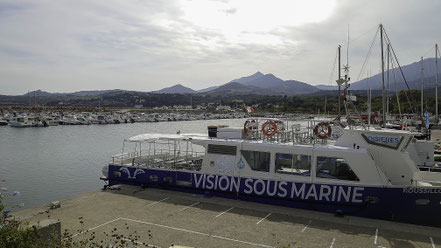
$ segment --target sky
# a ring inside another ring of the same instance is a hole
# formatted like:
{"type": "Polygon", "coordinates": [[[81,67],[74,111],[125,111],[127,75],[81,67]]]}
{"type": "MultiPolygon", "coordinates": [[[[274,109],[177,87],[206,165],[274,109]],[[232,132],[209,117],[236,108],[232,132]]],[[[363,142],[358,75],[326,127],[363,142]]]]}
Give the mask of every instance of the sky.
{"type": "MultiPolygon", "coordinates": [[[[126,90],[147,91],[157,90],[177,84],[181,84],[196,90],[226,83],[234,79],[253,74],[258,71],[265,74],[270,73],[284,80],[296,80],[315,85],[322,84],[329,85],[335,83],[336,73],[334,68],[337,46],[341,43],[343,65],[349,57],[350,75],[353,79],[367,77],[366,72],[360,72],[380,23],[383,25],[401,64],[405,65],[419,60],[421,56],[434,57],[434,44],[441,41],[441,1],[437,0],[214,0],[17,0],[0,0],[0,94],[17,95],[39,89],[50,92],[69,92],[89,90],[122,89],[126,90]]],[[[380,53],[377,41],[368,59],[369,74],[378,74],[380,53]]]]}

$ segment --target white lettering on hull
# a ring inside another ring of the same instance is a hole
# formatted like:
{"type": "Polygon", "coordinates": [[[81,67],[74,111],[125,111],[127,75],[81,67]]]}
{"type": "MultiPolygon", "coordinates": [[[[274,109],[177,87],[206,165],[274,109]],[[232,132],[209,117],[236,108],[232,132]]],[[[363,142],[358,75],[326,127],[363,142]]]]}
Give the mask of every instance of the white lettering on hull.
{"type": "Polygon", "coordinates": [[[278,183],[279,187],[277,195],[278,195],[278,196],[283,198],[287,196],[287,192],[288,193],[286,189],[287,183],[288,182],[282,181],[278,183]]]}
{"type": "Polygon", "coordinates": [[[414,188],[410,187],[408,188],[403,188],[403,193],[410,194],[416,193],[425,194],[441,194],[441,188],[414,188]]]}
{"type": "MultiPolygon", "coordinates": [[[[200,189],[217,190],[229,192],[235,192],[265,196],[315,201],[350,203],[363,203],[363,194],[365,187],[326,185],[322,184],[298,183],[284,181],[244,178],[232,177],[224,175],[216,175],[194,174],[193,185],[194,187],[200,189]]],[[[410,187],[406,193],[413,193],[410,187]]]]}

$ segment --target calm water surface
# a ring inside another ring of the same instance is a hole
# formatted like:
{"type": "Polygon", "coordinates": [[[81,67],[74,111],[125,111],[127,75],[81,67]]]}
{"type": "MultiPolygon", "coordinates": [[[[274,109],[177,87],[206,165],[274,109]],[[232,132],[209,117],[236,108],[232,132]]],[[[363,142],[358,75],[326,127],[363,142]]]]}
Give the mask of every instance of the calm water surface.
{"type": "Polygon", "coordinates": [[[144,123],[109,125],[72,126],[58,126],[43,128],[12,128],[8,126],[0,126],[0,191],[5,197],[8,208],[14,211],[25,208],[35,207],[52,201],[59,200],[82,193],[98,190],[104,185],[100,179],[102,167],[110,161],[112,155],[121,152],[123,139],[142,133],[175,133],[179,130],[183,133],[206,133],[207,125],[225,124],[231,127],[243,127],[244,119],[234,120],[216,120],[178,122],[144,123]],[[20,203],[25,207],[19,207],[20,203]]]}

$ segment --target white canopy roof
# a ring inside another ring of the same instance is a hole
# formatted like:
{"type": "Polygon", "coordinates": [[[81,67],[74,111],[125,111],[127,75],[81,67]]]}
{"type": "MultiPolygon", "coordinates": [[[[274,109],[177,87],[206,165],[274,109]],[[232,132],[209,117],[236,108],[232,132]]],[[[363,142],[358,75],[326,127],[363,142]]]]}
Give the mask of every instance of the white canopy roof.
{"type": "Polygon", "coordinates": [[[145,142],[159,140],[185,140],[197,138],[207,138],[206,134],[191,133],[185,134],[167,134],[149,133],[145,133],[147,134],[142,134],[130,137],[124,141],[133,142],[145,142]]]}

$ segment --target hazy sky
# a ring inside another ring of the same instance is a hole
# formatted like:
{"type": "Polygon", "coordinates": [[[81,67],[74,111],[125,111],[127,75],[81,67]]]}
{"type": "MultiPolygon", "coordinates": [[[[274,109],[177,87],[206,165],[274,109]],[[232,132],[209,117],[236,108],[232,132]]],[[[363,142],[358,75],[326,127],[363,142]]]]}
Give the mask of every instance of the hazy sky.
{"type": "MultiPolygon", "coordinates": [[[[421,56],[433,57],[433,45],[441,40],[441,1],[437,0],[233,0],[74,0],[0,0],[0,94],[21,94],[38,89],[51,92],[69,92],[82,90],[119,89],[146,91],[156,90],[180,83],[196,90],[225,83],[235,78],[251,75],[256,72],[271,73],[284,80],[292,79],[314,84],[329,84],[338,44],[343,44],[344,62],[346,58],[348,24],[350,32],[349,58],[352,80],[356,79],[380,22],[384,25],[402,65],[419,60],[421,56]]],[[[379,49],[373,49],[369,62],[371,75],[379,71],[379,49]]]]}

